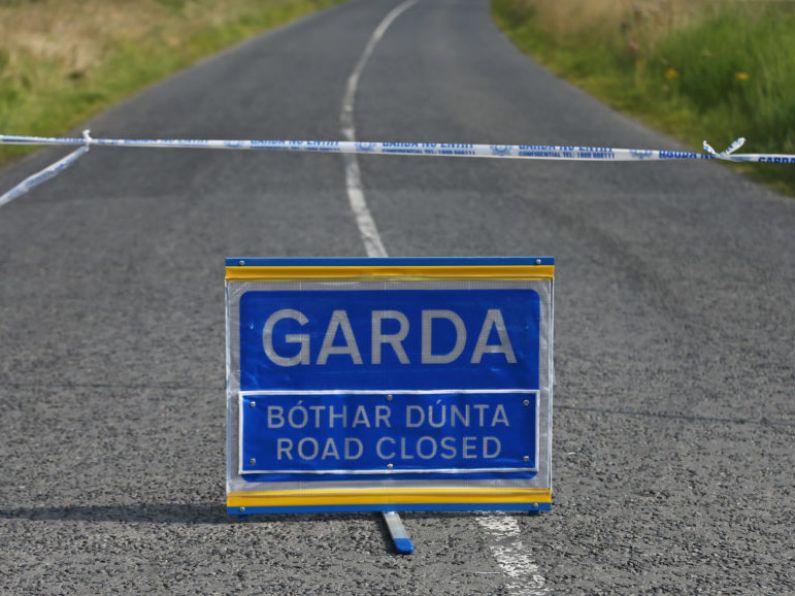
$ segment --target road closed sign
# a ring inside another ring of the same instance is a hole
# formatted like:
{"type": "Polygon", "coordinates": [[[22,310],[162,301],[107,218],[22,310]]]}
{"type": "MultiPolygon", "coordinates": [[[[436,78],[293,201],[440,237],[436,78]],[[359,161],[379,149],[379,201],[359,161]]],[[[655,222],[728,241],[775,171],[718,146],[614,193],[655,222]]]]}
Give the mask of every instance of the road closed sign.
{"type": "Polygon", "coordinates": [[[227,506],[230,514],[299,512],[500,509],[547,510],[551,502],[551,451],[554,261],[550,258],[526,258],[286,259],[229,258],[226,263],[227,365],[227,506]]]}

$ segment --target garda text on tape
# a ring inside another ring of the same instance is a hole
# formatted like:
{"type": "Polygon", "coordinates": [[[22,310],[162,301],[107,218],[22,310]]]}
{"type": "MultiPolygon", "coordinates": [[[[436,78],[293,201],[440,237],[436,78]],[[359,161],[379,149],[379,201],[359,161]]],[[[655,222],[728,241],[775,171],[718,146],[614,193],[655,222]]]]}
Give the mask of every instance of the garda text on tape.
{"type": "Polygon", "coordinates": [[[227,506],[230,514],[333,511],[378,511],[436,509],[548,509],[551,502],[552,335],[554,262],[551,258],[227,259],[227,506]]]}

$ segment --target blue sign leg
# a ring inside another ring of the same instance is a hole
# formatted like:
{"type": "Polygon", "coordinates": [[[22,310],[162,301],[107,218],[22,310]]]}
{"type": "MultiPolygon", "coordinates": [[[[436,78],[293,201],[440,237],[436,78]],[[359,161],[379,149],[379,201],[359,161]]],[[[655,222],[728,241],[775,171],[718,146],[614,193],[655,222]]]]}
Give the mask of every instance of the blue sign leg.
{"type": "Polygon", "coordinates": [[[399,515],[396,511],[383,512],[383,517],[386,522],[395,547],[399,554],[409,554],[413,553],[414,548],[411,540],[407,534],[399,515]]]}

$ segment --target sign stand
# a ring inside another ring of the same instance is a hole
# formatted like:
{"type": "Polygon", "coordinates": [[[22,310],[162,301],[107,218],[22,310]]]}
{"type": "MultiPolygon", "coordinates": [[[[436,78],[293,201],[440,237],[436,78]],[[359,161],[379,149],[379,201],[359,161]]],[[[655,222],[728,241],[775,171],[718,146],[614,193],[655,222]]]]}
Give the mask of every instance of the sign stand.
{"type": "Polygon", "coordinates": [[[237,516],[290,513],[381,512],[398,553],[410,554],[414,547],[399,517],[399,511],[542,511],[551,509],[554,260],[549,257],[470,258],[226,259],[227,405],[227,513],[237,516]]]}
{"type": "Polygon", "coordinates": [[[412,554],[414,550],[413,544],[410,538],[407,534],[401,519],[396,511],[385,511],[382,514],[388,528],[396,550],[400,554],[412,554]]]}

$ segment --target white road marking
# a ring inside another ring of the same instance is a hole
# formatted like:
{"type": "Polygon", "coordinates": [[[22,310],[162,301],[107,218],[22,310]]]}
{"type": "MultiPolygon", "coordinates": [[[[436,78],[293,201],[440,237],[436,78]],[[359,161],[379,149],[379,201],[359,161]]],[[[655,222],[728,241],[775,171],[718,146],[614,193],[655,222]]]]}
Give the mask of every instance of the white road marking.
{"type": "MultiPolygon", "coordinates": [[[[502,571],[512,580],[507,586],[512,596],[548,596],[550,592],[542,575],[519,537],[522,531],[515,518],[508,516],[489,515],[478,517],[479,524],[498,540],[498,544],[489,546],[502,571]]],[[[373,218],[367,205],[361,182],[361,174],[356,154],[344,154],[348,196],[368,257],[384,257],[388,256],[373,218]]],[[[407,0],[388,13],[375,29],[348,80],[340,114],[341,133],[347,140],[355,142],[354,108],[356,92],[361,74],[375,47],[396,18],[419,0],[407,0]]]]}
{"type": "Polygon", "coordinates": [[[545,578],[540,574],[538,565],[534,563],[529,550],[519,538],[521,534],[521,529],[515,518],[507,515],[491,515],[478,517],[479,524],[490,532],[499,542],[490,546],[492,553],[503,571],[512,581],[506,586],[512,596],[547,596],[551,593],[546,585],[545,578]]]}
{"type": "MultiPolygon", "coordinates": [[[[368,257],[386,257],[387,253],[384,247],[374,220],[368,208],[362,186],[360,170],[356,154],[344,154],[347,192],[368,257]]],[[[407,0],[388,13],[375,29],[348,80],[340,114],[341,133],[349,141],[355,142],[354,108],[356,92],[361,74],[375,47],[396,18],[419,0],[407,0]]]]}

